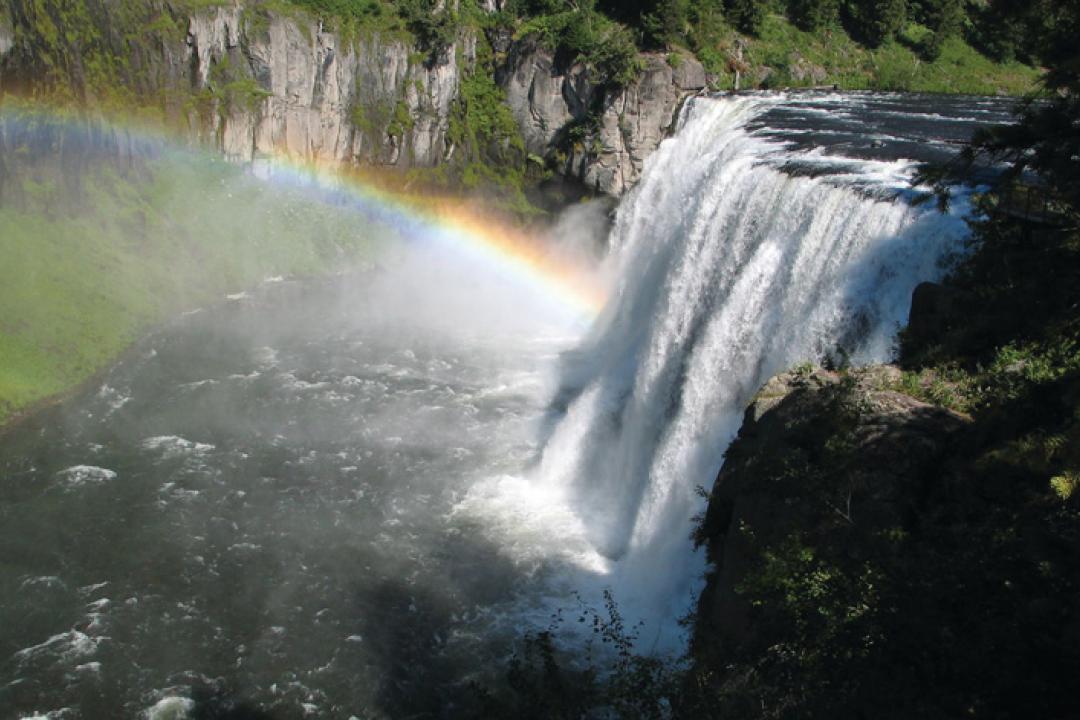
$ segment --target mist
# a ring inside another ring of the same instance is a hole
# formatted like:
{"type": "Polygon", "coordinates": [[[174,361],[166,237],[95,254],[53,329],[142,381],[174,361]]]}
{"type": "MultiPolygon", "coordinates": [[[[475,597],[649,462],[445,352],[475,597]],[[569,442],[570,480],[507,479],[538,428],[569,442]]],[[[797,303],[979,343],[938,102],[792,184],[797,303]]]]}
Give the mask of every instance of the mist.
{"type": "MultiPolygon", "coordinates": [[[[73,387],[61,401],[29,415],[0,435],[0,492],[7,512],[0,538],[9,555],[0,573],[0,646],[11,649],[0,670],[0,705],[60,718],[68,711],[162,718],[256,706],[278,718],[377,711],[393,716],[439,711],[465,677],[499,673],[516,640],[556,606],[576,606],[573,583],[604,571],[572,510],[531,482],[561,356],[589,328],[592,314],[573,302],[552,269],[573,268],[576,282],[595,275],[598,285],[610,207],[603,203],[578,205],[530,234],[516,229],[513,248],[535,241],[527,263],[493,251],[469,229],[485,222],[481,209],[468,208],[468,227],[292,170],[255,174],[191,150],[115,128],[35,117],[4,117],[1,213],[5,332],[0,348],[0,400],[16,410],[73,387]]],[[[493,220],[488,231],[497,240],[503,226],[493,220]]]]}

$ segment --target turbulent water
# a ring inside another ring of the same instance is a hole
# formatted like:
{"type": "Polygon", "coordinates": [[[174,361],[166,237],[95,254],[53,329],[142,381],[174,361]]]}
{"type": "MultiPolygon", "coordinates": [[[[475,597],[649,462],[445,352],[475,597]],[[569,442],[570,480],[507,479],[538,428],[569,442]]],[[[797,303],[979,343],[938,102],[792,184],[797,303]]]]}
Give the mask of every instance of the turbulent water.
{"type": "Polygon", "coordinates": [[[688,545],[693,515],[702,509],[694,487],[710,485],[748,399],[768,375],[802,361],[844,353],[858,362],[886,358],[916,282],[941,275],[941,261],[961,247],[966,228],[959,219],[909,205],[910,158],[947,153],[975,125],[1002,118],[1002,103],[872,95],[803,95],[691,101],[677,133],[649,161],[643,180],[619,209],[602,272],[616,285],[612,302],[588,331],[523,290],[448,256],[404,252],[369,270],[319,282],[275,282],[175,321],[140,343],[88,393],[29,419],[0,440],[0,717],[181,717],[202,703],[243,701],[281,717],[454,716],[449,691],[504,660],[510,639],[557,608],[596,602],[597,592],[610,587],[629,619],[643,619],[642,649],[679,647],[676,619],[690,605],[703,561],[688,545]]]}
{"type": "Polygon", "coordinates": [[[569,505],[587,519],[588,538],[612,563],[608,578],[624,604],[652,622],[658,643],[679,643],[675,621],[695,598],[703,560],[688,550],[693,516],[702,509],[699,487],[709,487],[753,393],[771,375],[799,363],[829,358],[859,363],[888,360],[898,326],[906,322],[912,290],[918,282],[940,276],[943,260],[961,249],[967,230],[960,217],[910,205],[915,160],[946,160],[978,124],[1007,120],[1007,102],[971,98],[947,101],[918,95],[806,95],[692,101],[684,112],[680,131],[651,158],[641,183],[624,202],[611,237],[610,273],[618,279],[617,294],[587,339],[564,360],[561,403],[566,409],[544,450],[541,477],[566,491],[569,505]]]}

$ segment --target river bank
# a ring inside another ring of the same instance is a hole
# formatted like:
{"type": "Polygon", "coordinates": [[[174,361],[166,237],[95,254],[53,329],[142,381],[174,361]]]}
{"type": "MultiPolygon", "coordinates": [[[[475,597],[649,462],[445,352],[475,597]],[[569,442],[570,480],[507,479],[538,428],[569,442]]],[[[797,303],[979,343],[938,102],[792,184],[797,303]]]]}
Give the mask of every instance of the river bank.
{"type": "Polygon", "coordinates": [[[353,213],[305,198],[302,193],[270,186],[209,155],[163,147],[145,156],[114,155],[112,147],[93,147],[94,126],[39,119],[43,124],[12,148],[14,121],[7,117],[4,199],[0,212],[0,250],[6,258],[0,272],[0,313],[4,317],[0,339],[0,424],[51,397],[64,395],[107,366],[150,327],[170,317],[248,289],[267,278],[339,271],[365,258],[385,229],[358,229],[353,213]]]}

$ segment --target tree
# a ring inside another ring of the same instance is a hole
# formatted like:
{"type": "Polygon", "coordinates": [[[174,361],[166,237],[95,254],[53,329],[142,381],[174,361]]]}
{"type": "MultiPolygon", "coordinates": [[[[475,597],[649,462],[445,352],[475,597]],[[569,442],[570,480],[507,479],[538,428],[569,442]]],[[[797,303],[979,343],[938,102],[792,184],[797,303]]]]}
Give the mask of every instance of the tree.
{"type": "Polygon", "coordinates": [[[921,44],[920,52],[925,59],[932,61],[939,57],[945,40],[958,34],[965,23],[966,15],[963,0],[922,0],[913,5],[912,9],[916,20],[931,30],[921,44]]]}
{"type": "Polygon", "coordinates": [[[1029,64],[1042,63],[1058,70],[1070,63],[1067,51],[1063,56],[1060,47],[1056,51],[1049,48],[1050,45],[1059,44],[1063,38],[1072,38],[1065,45],[1075,45],[1077,26],[1077,0],[995,0],[991,2],[977,2],[968,11],[970,22],[967,35],[970,42],[991,58],[1000,61],[1018,60],[1029,64]]]}
{"type": "Polygon", "coordinates": [[[639,19],[642,28],[643,40],[647,46],[664,47],[680,41],[685,37],[690,3],[686,0],[660,0],[656,5],[653,11],[642,14],[639,19]]]}
{"type": "Polygon", "coordinates": [[[409,29],[417,38],[421,47],[428,52],[430,65],[444,60],[449,47],[455,42],[457,30],[457,19],[454,12],[447,7],[439,8],[438,0],[399,0],[399,12],[406,22],[409,29]]]}
{"type": "Polygon", "coordinates": [[[843,9],[845,25],[854,38],[872,47],[878,47],[895,37],[905,26],[907,19],[907,0],[847,0],[843,9]]]}
{"type": "Polygon", "coordinates": [[[729,22],[742,32],[752,35],[758,35],[764,20],[766,5],[758,0],[724,0],[725,14],[729,22]]]}
{"type": "Polygon", "coordinates": [[[787,9],[787,13],[792,22],[802,30],[813,31],[838,23],[839,18],[839,0],[789,0],[787,9]]]}

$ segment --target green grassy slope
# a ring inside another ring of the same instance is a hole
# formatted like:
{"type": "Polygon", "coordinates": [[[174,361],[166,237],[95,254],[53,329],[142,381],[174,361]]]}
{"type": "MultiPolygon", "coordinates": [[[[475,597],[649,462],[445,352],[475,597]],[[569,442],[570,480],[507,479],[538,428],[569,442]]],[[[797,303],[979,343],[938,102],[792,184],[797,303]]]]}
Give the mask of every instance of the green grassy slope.
{"type": "MultiPolygon", "coordinates": [[[[1022,95],[1035,89],[1040,71],[1017,62],[997,63],[978,52],[955,35],[944,42],[940,56],[932,62],[922,59],[917,51],[918,44],[929,30],[918,25],[911,24],[900,38],[875,49],[858,44],[837,26],[808,33],[799,29],[781,14],[771,14],[765,17],[759,37],[742,39],[745,45],[744,60],[749,66],[742,87],[753,86],[755,78],[765,75],[763,68],[771,70],[761,81],[762,86],[771,88],[834,85],[847,90],[885,90],[996,95],[1022,95]]],[[[734,75],[728,71],[730,58],[735,57],[737,34],[732,30],[719,32],[713,46],[699,49],[699,55],[709,69],[718,76],[722,88],[731,89],[734,75]]]]}
{"type": "MultiPolygon", "coordinates": [[[[84,185],[77,212],[57,184],[61,173],[41,173],[15,177],[20,203],[0,202],[0,418],[79,383],[105,364],[147,326],[177,310],[204,303],[224,291],[244,288],[267,274],[317,272],[332,266],[337,248],[359,251],[346,219],[324,208],[318,211],[293,196],[288,202],[268,202],[261,190],[237,180],[236,171],[210,162],[174,159],[146,167],[136,179],[103,169],[84,185]],[[304,225],[320,227],[318,234],[303,232],[304,225]]],[[[153,78],[161,45],[182,42],[189,14],[220,4],[223,0],[185,0],[163,5],[126,0],[100,6],[85,0],[18,2],[0,12],[1,21],[11,25],[21,7],[16,37],[41,63],[32,84],[50,103],[63,107],[84,105],[109,113],[144,115],[158,122],[208,98],[153,78]]],[[[756,37],[738,34],[721,14],[683,37],[714,76],[716,88],[732,86],[732,61],[743,52],[745,86],[788,87],[827,84],[844,88],[1023,95],[1035,87],[1039,72],[1025,65],[993,63],[955,36],[947,40],[935,62],[921,61],[917,49],[927,29],[913,24],[900,37],[875,50],[856,43],[837,25],[811,32],[800,31],[781,13],[766,14],[756,37]]],[[[591,32],[554,33],[546,40],[595,67],[599,85],[633,65],[635,32],[589,6],[484,14],[473,0],[463,0],[456,12],[424,15],[424,3],[389,0],[246,0],[244,17],[249,30],[265,22],[268,11],[320,15],[347,37],[373,31],[418,38],[420,47],[439,47],[465,25],[480,30],[545,35],[540,29],[591,27],[591,32]]],[[[476,70],[467,75],[452,115],[451,136],[458,148],[453,167],[414,171],[417,183],[482,190],[522,215],[532,210],[522,189],[551,174],[528,161],[493,74],[503,56],[493,51],[482,31],[476,70]]],[[[221,103],[255,91],[251,78],[224,85],[208,97],[221,103]]],[[[677,64],[684,51],[674,47],[669,57],[677,64]]]]}
{"type": "Polygon", "coordinates": [[[150,326],[178,312],[214,301],[277,274],[309,274],[341,269],[372,251],[380,231],[366,226],[354,213],[257,182],[222,162],[176,154],[156,160],[126,177],[108,164],[94,169],[81,181],[77,197],[56,185],[54,171],[37,169],[21,179],[20,202],[0,205],[0,346],[0,424],[23,408],[74,387],[104,367],[150,326]]]}

